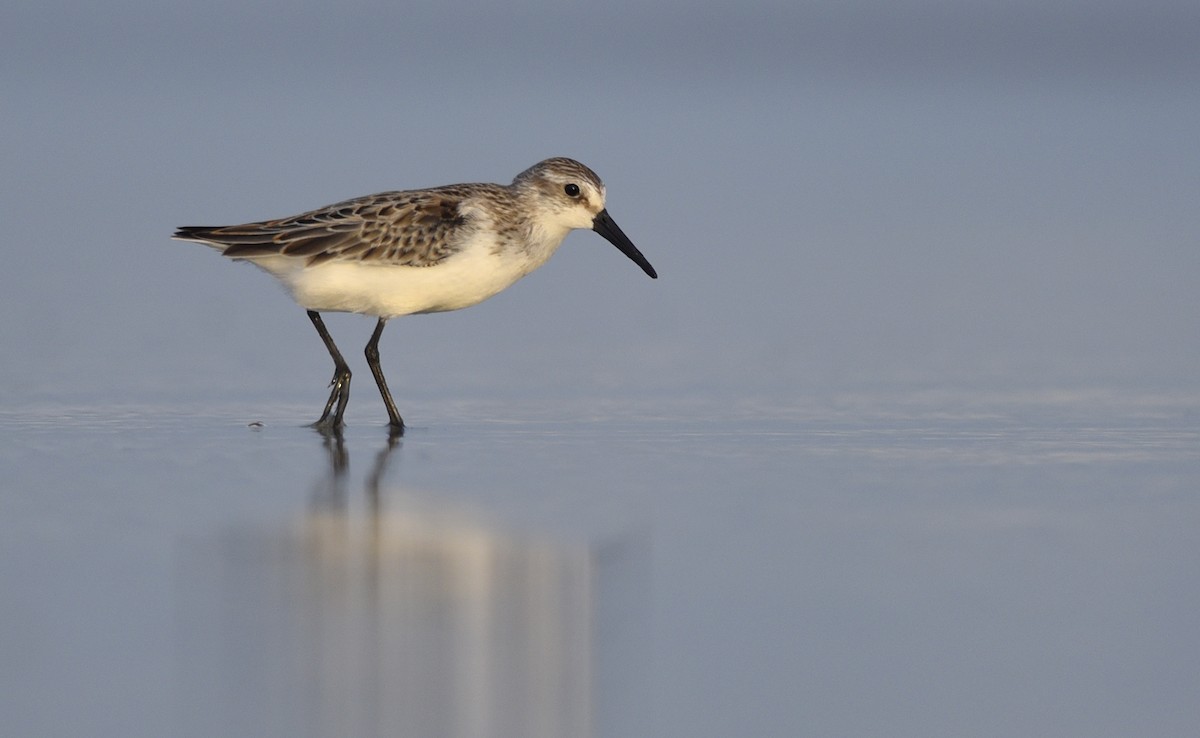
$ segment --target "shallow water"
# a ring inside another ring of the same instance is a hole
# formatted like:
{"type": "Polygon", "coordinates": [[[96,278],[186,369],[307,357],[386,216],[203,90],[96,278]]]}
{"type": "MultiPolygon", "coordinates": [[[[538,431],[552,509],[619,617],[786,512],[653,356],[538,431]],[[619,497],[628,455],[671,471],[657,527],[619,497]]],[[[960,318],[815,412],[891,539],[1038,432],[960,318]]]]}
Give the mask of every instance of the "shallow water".
{"type": "Polygon", "coordinates": [[[1197,493],[1200,488],[1200,317],[1197,2],[934,2],[514,3],[493,14],[438,4],[129,3],[14,3],[5,8],[0,67],[4,151],[0,362],[0,735],[827,736],[1194,736],[1200,715],[1197,493]],[[607,206],[662,277],[650,281],[594,233],[573,234],[547,266],[477,309],[398,320],[383,335],[383,363],[412,431],[392,446],[361,353],[374,319],[327,315],[328,327],[359,376],[340,443],[301,426],[319,411],[331,365],[309,321],[265,273],[168,237],[177,227],[274,218],[371,192],[471,181],[501,181],[554,154],[581,159],[606,180],[607,206]]]}
{"type": "Polygon", "coordinates": [[[407,407],[415,427],[398,443],[364,420],[332,439],[300,426],[311,408],[208,406],[29,406],[0,412],[4,477],[0,506],[0,670],[4,734],[35,735],[790,735],[802,724],[813,734],[962,735],[1183,735],[1197,721],[1196,522],[1200,517],[1200,405],[1191,396],[1015,395],[847,396],[818,408],[762,402],[468,403],[407,407]]]}

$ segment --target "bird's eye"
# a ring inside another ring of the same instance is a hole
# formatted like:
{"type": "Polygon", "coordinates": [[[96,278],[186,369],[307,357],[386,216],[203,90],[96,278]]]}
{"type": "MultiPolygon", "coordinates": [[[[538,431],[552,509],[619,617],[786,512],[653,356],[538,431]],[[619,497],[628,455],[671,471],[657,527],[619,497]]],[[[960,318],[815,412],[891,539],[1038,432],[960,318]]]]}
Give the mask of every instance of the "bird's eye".
{"type": "Polygon", "coordinates": [[[572,198],[580,196],[580,189],[578,185],[574,183],[569,183],[564,186],[564,190],[567,195],[572,198]]]}

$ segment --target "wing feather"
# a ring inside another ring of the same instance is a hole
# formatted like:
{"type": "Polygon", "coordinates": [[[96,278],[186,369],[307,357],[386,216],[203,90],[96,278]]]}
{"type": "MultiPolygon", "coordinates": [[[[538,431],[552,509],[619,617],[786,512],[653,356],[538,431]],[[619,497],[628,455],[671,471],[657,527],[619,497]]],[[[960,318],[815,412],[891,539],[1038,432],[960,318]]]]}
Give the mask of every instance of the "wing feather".
{"type": "Polygon", "coordinates": [[[453,185],[425,190],[382,193],[339,203],[288,218],[222,227],[183,227],[176,232],[175,238],[203,242],[223,247],[225,256],[247,259],[275,255],[303,258],[309,264],[337,261],[369,261],[382,264],[424,267],[439,263],[458,251],[475,229],[473,219],[461,205],[469,198],[480,195],[480,188],[501,187],[478,185],[453,185]]]}

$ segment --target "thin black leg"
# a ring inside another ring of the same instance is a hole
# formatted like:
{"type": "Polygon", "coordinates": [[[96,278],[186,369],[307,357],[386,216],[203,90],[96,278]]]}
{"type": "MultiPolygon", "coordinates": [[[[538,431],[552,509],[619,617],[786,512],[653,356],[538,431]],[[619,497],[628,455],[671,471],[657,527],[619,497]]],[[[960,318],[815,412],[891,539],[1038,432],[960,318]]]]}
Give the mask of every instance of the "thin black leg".
{"type": "Polygon", "coordinates": [[[321,337],[335,364],[335,373],[330,384],[332,388],[329,398],[319,419],[311,425],[316,428],[325,429],[340,428],[343,424],[343,415],[349,399],[351,371],[326,328],[320,315],[310,309],[307,314],[321,337]],[[336,401],[336,412],[331,417],[330,413],[336,401]]]}
{"type": "Polygon", "coordinates": [[[390,425],[396,435],[402,435],[404,428],[403,420],[397,410],[380,365],[380,357],[378,347],[379,340],[386,322],[386,318],[380,318],[370,340],[366,346],[365,351],[367,362],[375,379],[388,413],[390,425]]]}

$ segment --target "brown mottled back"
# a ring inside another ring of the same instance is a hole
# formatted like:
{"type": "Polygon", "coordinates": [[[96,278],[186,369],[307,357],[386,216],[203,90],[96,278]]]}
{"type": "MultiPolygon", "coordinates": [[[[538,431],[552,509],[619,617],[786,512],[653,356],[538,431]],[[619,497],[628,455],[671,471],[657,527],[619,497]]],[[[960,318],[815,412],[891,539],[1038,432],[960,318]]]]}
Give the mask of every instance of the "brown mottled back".
{"type": "Polygon", "coordinates": [[[226,257],[246,259],[275,255],[303,257],[309,265],[335,260],[350,261],[369,261],[384,265],[433,266],[457,251],[464,239],[474,231],[470,217],[460,210],[461,203],[473,197],[505,198],[507,188],[486,184],[444,186],[423,190],[382,193],[345,201],[288,218],[222,227],[187,227],[179,229],[175,237],[223,245],[226,257]]]}

